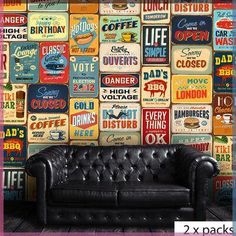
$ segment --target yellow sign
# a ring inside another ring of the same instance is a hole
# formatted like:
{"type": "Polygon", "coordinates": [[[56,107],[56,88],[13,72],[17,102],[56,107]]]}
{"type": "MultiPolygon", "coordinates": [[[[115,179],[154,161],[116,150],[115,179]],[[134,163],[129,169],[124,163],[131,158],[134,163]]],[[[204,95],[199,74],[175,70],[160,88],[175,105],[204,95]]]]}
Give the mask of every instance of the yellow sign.
{"type": "Polygon", "coordinates": [[[175,103],[211,103],[212,101],[212,76],[208,75],[173,75],[172,78],[172,102],[175,103]]]}
{"type": "Polygon", "coordinates": [[[8,11],[6,12],[11,11],[18,11],[16,12],[26,11],[26,4],[27,4],[25,0],[3,0],[3,10],[4,12],[8,11]]]}
{"type": "Polygon", "coordinates": [[[28,16],[28,40],[31,41],[67,41],[68,39],[68,14],[66,13],[52,13],[52,11],[49,15],[49,13],[29,13],[28,16]]]}
{"type": "Polygon", "coordinates": [[[92,14],[85,15],[83,14],[71,14],[70,17],[70,51],[71,55],[97,55],[98,53],[98,15],[92,14]]]}
{"type": "Polygon", "coordinates": [[[75,98],[70,100],[70,137],[71,139],[82,140],[86,139],[87,140],[93,140],[98,138],[98,110],[99,108],[98,99],[80,98],[75,98]]]}

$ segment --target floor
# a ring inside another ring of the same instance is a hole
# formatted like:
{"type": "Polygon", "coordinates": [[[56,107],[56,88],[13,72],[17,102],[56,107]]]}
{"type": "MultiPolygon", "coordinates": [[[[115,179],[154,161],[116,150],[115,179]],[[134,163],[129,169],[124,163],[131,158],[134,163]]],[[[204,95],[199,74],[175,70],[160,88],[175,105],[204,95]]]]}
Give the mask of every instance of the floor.
{"type": "MultiPolygon", "coordinates": [[[[43,226],[37,223],[37,220],[35,216],[35,204],[31,203],[5,203],[4,210],[4,228],[5,232],[89,232],[136,232],[140,231],[145,232],[173,232],[173,229],[167,229],[145,228],[103,228],[105,227],[99,228],[94,228],[88,227],[90,228],[71,226],[43,226]]],[[[224,207],[212,206],[207,209],[207,221],[223,221],[232,220],[232,206],[224,207]]]]}

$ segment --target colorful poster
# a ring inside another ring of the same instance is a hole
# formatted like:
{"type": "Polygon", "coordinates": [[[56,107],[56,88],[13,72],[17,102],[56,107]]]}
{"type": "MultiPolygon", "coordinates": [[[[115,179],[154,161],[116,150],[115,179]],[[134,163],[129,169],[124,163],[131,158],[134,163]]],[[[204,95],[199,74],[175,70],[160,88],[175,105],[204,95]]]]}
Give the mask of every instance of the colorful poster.
{"type": "Polygon", "coordinates": [[[140,105],[137,103],[101,103],[100,106],[100,130],[103,131],[139,131],[140,129],[140,105]]]}
{"type": "Polygon", "coordinates": [[[172,78],[172,102],[175,103],[211,103],[212,101],[212,76],[210,75],[173,75],[172,78]]]}
{"type": "Polygon", "coordinates": [[[188,134],[173,134],[172,137],[171,143],[174,144],[184,144],[192,147],[197,149],[202,152],[212,155],[212,136],[207,134],[194,134],[196,135],[188,134]]]}
{"type": "Polygon", "coordinates": [[[4,196],[4,200],[9,200],[7,201],[14,200],[12,201],[21,200],[25,200],[25,172],[24,168],[4,168],[3,173],[3,184],[4,196]]]}
{"type": "Polygon", "coordinates": [[[67,41],[68,39],[68,14],[66,13],[57,13],[51,12],[50,14],[45,12],[41,13],[36,12],[34,13],[29,13],[28,16],[28,40],[31,41],[67,41]]]}
{"type": "Polygon", "coordinates": [[[3,3],[3,10],[4,12],[13,11],[19,12],[24,11],[26,11],[26,6],[27,4],[25,0],[4,0],[2,1],[3,3]]]}
{"type": "Polygon", "coordinates": [[[229,136],[214,136],[213,151],[214,157],[218,163],[219,165],[220,171],[220,175],[226,175],[231,176],[232,174],[233,156],[233,142],[236,142],[235,137],[229,136]]]}
{"type": "Polygon", "coordinates": [[[164,65],[169,64],[170,37],[169,26],[147,25],[143,25],[142,30],[142,61],[143,65],[164,65]]]}
{"type": "Polygon", "coordinates": [[[172,19],[172,42],[176,44],[207,44],[211,43],[212,39],[212,18],[207,16],[174,16],[172,19]]]}
{"type": "Polygon", "coordinates": [[[39,73],[38,69],[39,65],[39,44],[34,42],[14,42],[16,43],[11,43],[10,48],[10,71],[11,77],[10,75],[11,82],[16,83],[37,83],[39,79],[39,73]]]}
{"type": "Polygon", "coordinates": [[[2,42],[4,43],[0,45],[0,79],[2,83],[7,83],[9,80],[9,43],[5,42],[2,42]]]}
{"type": "Polygon", "coordinates": [[[142,101],[142,106],[145,107],[169,107],[170,105],[170,68],[166,67],[143,67],[142,70],[142,89],[141,93],[142,101]]]}
{"type": "Polygon", "coordinates": [[[215,0],[213,5],[214,9],[233,9],[234,7],[234,5],[233,0],[215,0]]]}
{"type": "Polygon", "coordinates": [[[99,106],[98,99],[86,98],[79,98],[81,99],[73,98],[75,99],[70,99],[70,138],[73,139],[86,140],[97,139],[98,137],[98,116],[99,106]]]}
{"type": "Polygon", "coordinates": [[[98,6],[99,2],[94,1],[93,3],[92,1],[88,3],[87,1],[81,0],[75,0],[71,2],[70,3],[70,13],[87,13],[85,14],[92,13],[97,13],[98,11],[98,6]]]}
{"type": "Polygon", "coordinates": [[[3,128],[3,134],[1,135],[3,138],[3,156],[4,166],[18,167],[22,167],[24,166],[27,154],[26,139],[27,141],[27,131],[25,127],[21,126],[6,126],[6,124],[3,128]]]}
{"type": "Polygon", "coordinates": [[[3,101],[1,101],[1,107],[3,110],[3,116],[0,120],[0,123],[5,125],[8,124],[20,124],[22,125],[26,123],[27,107],[27,86],[23,84],[6,84],[1,86],[3,86],[3,101]]]}
{"type": "Polygon", "coordinates": [[[177,74],[211,74],[212,72],[212,48],[209,46],[173,46],[172,49],[172,73],[177,74]]]}
{"type": "Polygon", "coordinates": [[[141,5],[141,14],[142,22],[145,23],[149,23],[153,24],[158,23],[162,24],[165,23],[169,23],[170,19],[170,12],[171,4],[167,1],[155,1],[143,0],[142,4],[141,5]]]}
{"type": "Polygon", "coordinates": [[[232,206],[233,193],[233,189],[236,187],[236,183],[235,179],[231,176],[218,176],[213,179],[213,189],[214,195],[213,199],[216,204],[220,206],[225,206],[223,207],[227,206],[225,205],[232,206]]]}
{"type": "Polygon", "coordinates": [[[169,144],[170,142],[170,110],[166,108],[143,108],[142,111],[142,136],[141,134],[142,140],[142,144],[146,144],[150,145],[157,144],[169,144]]]}
{"type": "Polygon", "coordinates": [[[92,14],[71,14],[70,17],[70,54],[73,55],[97,55],[98,53],[98,27],[99,29],[98,15],[92,14]]]}
{"type": "Polygon", "coordinates": [[[103,72],[123,72],[127,73],[127,71],[132,72],[139,72],[140,70],[140,46],[139,44],[131,43],[128,44],[124,43],[103,43],[101,44],[100,45],[100,71],[103,72]]]}
{"type": "Polygon", "coordinates": [[[140,41],[140,18],[137,16],[101,16],[100,19],[100,42],[102,43],[109,42],[114,43],[118,42],[129,43],[139,43],[140,41]]]}
{"type": "Polygon", "coordinates": [[[108,146],[133,145],[140,145],[140,133],[138,132],[115,132],[117,133],[111,132],[101,132],[99,136],[99,145],[104,146],[108,146]]]}
{"type": "Polygon", "coordinates": [[[39,114],[29,114],[28,117],[28,142],[33,143],[66,143],[68,140],[69,135],[68,132],[68,126],[69,122],[68,119],[68,115],[64,114],[53,114],[41,113],[39,114]]]}
{"type": "Polygon", "coordinates": [[[65,85],[61,85],[39,84],[31,84],[33,85],[29,85],[28,92],[28,111],[32,113],[64,113],[68,111],[68,87],[65,85]]]}
{"type": "Polygon", "coordinates": [[[233,114],[233,108],[235,105],[234,99],[233,98],[233,94],[222,93],[217,93],[214,95],[213,102],[213,133],[216,135],[233,135],[233,125],[234,121],[233,114]]]}
{"type": "Polygon", "coordinates": [[[66,83],[68,82],[69,72],[69,47],[68,43],[58,42],[42,42],[44,43],[40,43],[40,65],[39,63],[40,71],[39,69],[40,75],[40,82],[43,83],[66,83]]]}
{"type": "Polygon", "coordinates": [[[171,3],[172,9],[172,14],[175,15],[211,15],[212,11],[212,5],[213,5],[210,1],[208,4],[205,0],[201,2],[201,1],[192,0],[184,1],[184,3],[183,4],[182,0],[174,0],[172,4],[171,3]]]}
{"type": "Polygon", "coordinates": [[[212,109],[211,105],[173,105],[172,108],[172,133],[190,133],[194,134],[198,133],[211,133],[212,131],[212,109]]]}
{"type": "Polygon", "coordinates": [[[68,1],[66,0],[32,0],[28,0],[28,10],[31,11],[63,11],[67,11],[68,9],[68,1]]]}
{"type": "Polygon", "coordinates": [[[139,15],[140,13],[140,1],[136,0],[128,0],[130,1],[124,0],[103,0],[99,1],[99,10],[100,14],[105,15],[139,15]]]}
{"type": "Polygon", "coordinates": [[[234,24],[233,17],[233,10],[215,10],[214,13],[214,22],[213,26],[214,30],[214,40],[213,46],[214,44],[214,50],[219,51],[232,51],[235,44],[235,35],[233,35],[233,30],[234,24]]]}
{"type": "Polygon", "coordinates": [[[99,66],[98,65],[98,57],[88,56],[74,56],[70,57],[70,96],[73,97],[97,97],[98,95],[99,66]]]}
{"type": "Polygon", "coordinates": [[[138,74],[108,74],[102,73],[100,76],[100,101],[115,102],[136,102],[140,101],[140,75],[138,74]]]}
{"type": "Polygon", "coordinates": [[[1,14],[0,19],[0,21],[3,26],[0,30],[0,39],[4,41],[14,41],[12,42],[21,41],[27,41],[27,24],[28,20],[27,15],[26,13],[4,13],[6,14],[1,14]]]}
{"type": "Polygon", "coordinates": [[[91,140],[72,140],[71,142],[70,140],[70,145],[83,146],[98,146],[98,141],[94,140],[95,141],[91,140]]]}
{"type": "Polygon", "coordinates": [[[236,58],[233,54],[232,52],[215,52],[214,55],[214,91],[219,92],[232,92],[233,88],[236,88],[236,83],[234,78],[233,77],[234,70],[233,67],[233,62],[234,62],[236,58]]]}

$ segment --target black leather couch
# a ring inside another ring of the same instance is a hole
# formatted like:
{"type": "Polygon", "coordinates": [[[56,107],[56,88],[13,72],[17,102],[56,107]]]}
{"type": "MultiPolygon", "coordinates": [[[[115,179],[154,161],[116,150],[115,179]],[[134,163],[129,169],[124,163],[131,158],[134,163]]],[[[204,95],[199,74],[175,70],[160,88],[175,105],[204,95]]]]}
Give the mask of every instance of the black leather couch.
{"type": "Polygon", "coordinates": [[[171,226],[175,220],[206,220],[206,205],[208,193],[208,179],[218,174],[219,170],[216,161],[211,157],[194,149],[184,145],[127,146],[96,147],[87,146],[59,145],[47,148],[29,158],[26,164],[26,170],[29,175],[37,177],[37,209],[38,219],[44,224],[56,224],[98,225],[109,226],[117,225],[126,226],[171,226]]]}

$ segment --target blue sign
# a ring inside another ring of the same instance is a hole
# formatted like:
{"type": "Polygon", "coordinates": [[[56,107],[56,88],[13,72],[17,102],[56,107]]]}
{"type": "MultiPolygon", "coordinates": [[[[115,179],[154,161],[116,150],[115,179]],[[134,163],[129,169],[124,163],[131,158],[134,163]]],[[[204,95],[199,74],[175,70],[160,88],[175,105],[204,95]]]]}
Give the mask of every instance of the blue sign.
{"type": "Polygon", "coordinates": [[[172,19],[172,42],[178,44],[207,44],[211,43],[212,39],[212,18],[207,16],[174,16],[172,19]]]}
{"type": "Polygon", "coordinates": [[[28,111],[29,111],[33,113],[63,113],[67,112],[68,108],[68,87],[65,85],[60,85],[39,84],[35,85],[30,85],[28,89],[28,111]]]}
{"type": "Polygon", "coordinates": [[[99,76],[98,69],[98,57],[88,56],[74,56],[76,57],[71,57],[70,66],[70,91],[71,97],[97,97],[98,95],[98,74],[99,76]]]}
{"type": "Polygon", "coordinates": [[[15,43],[11,43],[10,48],[10,75],[11,82],[16,83],[37,83],[39,79],[39,45],[38,43],[30,42],[13,42],[15,43]]]}
{"type": "Polygon", "coordinates": [[[4,126],[4,139],[3,143],[4,159],[4,166],[18,167],[22,167],[24,166],[27,154],[26,142],[27,138],[27,132],[25,127],[19,126],[4,126]]]}

